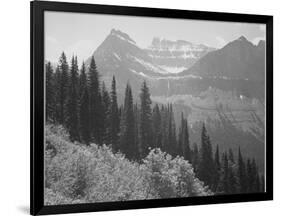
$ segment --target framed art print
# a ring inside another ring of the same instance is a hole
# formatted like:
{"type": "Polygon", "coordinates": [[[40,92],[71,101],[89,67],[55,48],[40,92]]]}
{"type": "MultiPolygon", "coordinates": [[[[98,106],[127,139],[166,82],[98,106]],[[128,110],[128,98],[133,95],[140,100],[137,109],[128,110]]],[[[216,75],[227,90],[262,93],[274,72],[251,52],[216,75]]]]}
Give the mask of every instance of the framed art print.
{"type": "Polygon", "coordinates": [[[31,5],[31,214],[35,215],[176,206],[269,200],[273,199],[273,16],[145,8],[35,1],[31,5]]]}

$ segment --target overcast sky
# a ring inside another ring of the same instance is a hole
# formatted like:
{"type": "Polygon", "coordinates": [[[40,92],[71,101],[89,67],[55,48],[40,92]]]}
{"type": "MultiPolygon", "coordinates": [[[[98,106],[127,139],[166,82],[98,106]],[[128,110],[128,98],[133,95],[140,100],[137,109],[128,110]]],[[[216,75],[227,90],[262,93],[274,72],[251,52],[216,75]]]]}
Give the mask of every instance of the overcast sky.
{"type": "Polygon", "coordinates": [[[74,54],[78,56],[79,63],[83,60],[88,58],[103,41],[113,28],[120,30],[126,33],[136,42],[138,46],[144,48],[150,46],[153,37],[162,37],[171,40],[176,40],[180,39],[199,44],[203,44],[217,48],[221,48],[227,43],[238,38],[243,35],[249,40],[256,44],[261,39],[265,39],[265,25],[244,23],[225,22],[176,19],[158,18],[111,15],[88,14],[78,13],[53,12],[45,12],[45,59],[56,63],[62,51],[66,52],[68,59],[74,54]]]}

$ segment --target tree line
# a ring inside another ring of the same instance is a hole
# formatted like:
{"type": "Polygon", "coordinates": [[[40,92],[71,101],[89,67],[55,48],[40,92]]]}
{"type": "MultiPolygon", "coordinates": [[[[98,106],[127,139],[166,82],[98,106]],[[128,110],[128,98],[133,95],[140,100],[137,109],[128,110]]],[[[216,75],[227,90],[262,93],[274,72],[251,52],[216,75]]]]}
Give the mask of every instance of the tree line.
{"type": "Polygon", "coordinates": [[[127,83],[124,95],[124,103],[119,106],[117,102],[116,81],[113,75],[110,90],[108,90],[104,82],[101,82],[99,73],[93,55],[87,69],[84,62],[79,70],[77,57],[73,56],[69,67],[65,53],[61,53],[57,67],[54,69],[51,63],[47,62],[45,66],[46,82],[46,121],[55,124],[63,125],[68,130],[70,140],[74,142],[76,141],[88,145],[91,143],[95,143],[99,145],[105,144],[110,145],[114,152],[122,152],[128,159],[139,162],[148,155],[151,149],[159,148],[163,151],[168,153],[174,157],[181,156],[192,164],[195,172],[199,179],[203,181],[212,191],[218,194],[249,193],[264,191],[264,177],[259,175],[258,168],[254,159],[248,159],[244,160],[240,148],[235,158],[232,149],[227,152],[220,153],[218,145],[213,153],[213,146],[204,124],[202,124],[201,141],[200,147],[195,143],[190,145],[188,120],[182,114],[180,124],[177,128],[175,122],[173,108],[172,104],[152,105],[148,86],[145,81],[142,83],[139,96],[139,100],[134,100],[130,83],[127,83]]]}

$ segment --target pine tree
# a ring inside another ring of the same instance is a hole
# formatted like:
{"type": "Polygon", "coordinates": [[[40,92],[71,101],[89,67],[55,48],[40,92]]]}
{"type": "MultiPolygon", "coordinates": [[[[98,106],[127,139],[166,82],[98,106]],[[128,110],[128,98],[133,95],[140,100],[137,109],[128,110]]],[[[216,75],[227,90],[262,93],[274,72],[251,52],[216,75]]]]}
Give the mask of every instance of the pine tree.
{"type": "Polygon", "coordinates": [[[229,162],[229,192],[230,194],[234,194],[238,192],[237,177],[235,172],[236,168],[236,164],[235,164],[233,152],[231,148],[229,150],[229,158],[228,156],[229,162]]]}
{"type": "Polygon", "coordinates": [[[205,183],[211,188],[213,187],[214,175],[215,168],[214,165],[213,157],[212,148],[209,136],[208,135],[205,126],[204,122],[203,124],[201,136],[201,154],[199,167],[198,171],[198,175],[199,179],[203,181],[205,183]]]}
{"type": "Polygon", "coordinates": [[[160,110],[158,104],[156,104],[153,109],[152,114],[152,125],[153,134],[152,147],[155,148],[160,148],[161,146],[161,117],[160,110]]]}
{"type": "Polygon", "coordinates": [[[219,171],[221,167],[220,160],[219,146],[217,144],[216,148],[215,157],[215,164],[218,170],[219,168],[219,171]]]}
{"type": "Polygon", "coordinates": [[[169,104],[168,107],[168,121],[167,138],[167,142],[165,148],[168,154],[169,153],[171,155],[176,156],[177,150],[177,146],[176,129],[173,110],[172,104],[169,104]]]}
{"type": "Polygon", "coordinates": [[[80,131],[81,141],[87,145],[89,144],[91,140],[90,131],[90,120],[89,101],[89,95],[87,86],[86,85],[81,96],[79,107],[79,111],[80,127],[80,131]]]}
{"type": "Polygon", "coordinates": [[[89,102],[89,95],[87,82],[87,78],[85,66],[84,62],[83,61],[82,65],[79,78],[79,126],[80,135],[81,141],[87,145],[89,144],[91,140],[90,131],[90,121],[89,102]]]}
{"type": "Polygon", "coordinates": [[[52,122],[54,122],[55,118],[55,94],[54,89],[55,91],[54,78],[54,74],[52,66],[50,62],[47,62],[46,66],[45,64],[46,82],[46,120],[52,122]]]}
{"type": "Polygon", "coordinates": [[[151,134],[152,129],[151,118],[151,102],[149,90],[145,81],[144,81],[141,88],[140,99],[141,104],[140,107],[140,144],[142,152],[141,153],[143,158],[147,155],[149,151],[149,147],[151,147],[152,133],[151,134]]]}
{"type": "Polygon", "coordinates": [[[114,151],[117,151],[119,147],[118,146],[119,136],[118,136],[120,129],[120,122],[118,106],[117,102],[116,85],[115,77],[113,76],[111,87],[111,91],[110,95],[111,99],[110,112],[110,142],[114,151]]]}
{"type": "Polygon", "coordinates": [[[121,125],[120,144],[120,148],[123,153],[130,159],[137,159],[137,154],[136,156],[137,151],[137,147],[135,141],[135,124],[134,120],[133,101],[132,92],[129,83],[128,83],[126,87],[125,93],[124,108],[122,114],[121,125]]]}
{"type": "Polygon", "coordinates": [[[103,143],[107,144],[111,144],[110,127],[111,123],[110,118],[110,107],[111,105],[110,96],[107,90],[106,89],[105,83],[103,81],[102,90],[102,112],[103,110],[102,116],[104,120],[103,130],[102,139],[103,143]]]}
{"type": "Polygon", "coordinates": [[[140,114],[138,105],[137,102],[134,106],[134,119],[135,124],[134,128],[135,132],[134,130],[135,138],[135,145],[137,149],[136,150],[136,158],[134,158],[138,161],[140,161],[141,158],[140,157],[141,154],[139,153],[141,152],[139,140],[139,124],[140,114]]]}
{"type": "Polygon", "coordinates": [[[66,102],[68,93],[68,89],[69,69],[66,57],[63,51],[59,60],[59,66],[60,74],[58,82],[59,86],[59,90],[58,88],[59,94],[58,92],[59,101],[58,105],[59,111],[58,122],[61,124],[65,125],[65,121],[66,121],[65,117],[66,109],[66,102]]]}
{"type": "Polygon", "coordinates": [[[59,66],[57,66],[54,75],[54,89],[53,94],[54,92],[54,102],[55,108],[54,117],[55,123],[59,124],[60,122],[61,124],[60,109],[60,84],[61,76],[61,72],[59,68],[59,66]]]}
{"type": "Polygon", "coordinates": [[[198,170],[199,163],[200,159],[199,152],[198,148],[197,143],[195,143],[193,144],[192,159],[192,163],[194,170],[195,174],[197,174],[198,170]]]}
{"type": "Polygon", "coordinates": [[[69,134],[71,141],[80,140],[79,135],[79,131],[78,110],[78,66],[77,57],[72,57],[70,73],[68,88],[68,92],[66,104],[66,112],[65,121],[66,127],[69,131],[69,134]]]}
{"type": "Polygon", "coordinates": [[[98,143],[96,144],[101,144],[102,140],[102,129],[103,121],[101,113],[102,113],[101,95],[100,88],[99,74],[96,66],[94,56],[92,56],[89,69],[88,76],[89,82],[88,80],[89,86],[89,96],[90,124],[91,136],[94,142],[98,143]]]}
{"type": "Polygon", "coordinates": [[[218,189],[218,188],[220,181],[221,169],[220,158],[219,147],[217,144],[216,149],[214,162],[215,164],[214,180],[214,184],[213,191],[215,191],[215,193],[218,189]]]}
{"type": "Polygon", "coordinates": [[[241,152],[240,148],[239,146],[238,155],[238,178],[239,192],[241,193],[245,193],[247,190],[247,184],[246,180],[247,182],[246,175],[246,170],[243,158],[241,152]]]}
{"type": "Polygon", "coordinates": [[[232,149],[230,147],[229,152],[229,159],[231,163],[235,163],[234,156],[232,149]]]}
{"type": "Polygon", "coordinates": [[[223,189],[223,193],[228,194],[229,194],[229,169],[228,160],[227,153],[224,153],[223,156],[223,174],[222,181],[223,189]]]}
{"type": "Polygon", "coordinates": [[[86,69],[85,64],[83,61],[82,64],[79,77],[79,98],[81,98],[83,93],[84,93],[85,88],[87,88],[87,80],[86,69]]]}
{"type": "Polygon", "coordinates": [[[167,152],[167,147],[169,143],[168,142],[168,111],[167,106],[166,108],[163,104],[161,107],[161,134],[162,132],[161,141],[161,150],[167,152]]]}
{"type": "Polygon", "coordinates": [[[191,161],[191,153],[189,141],[189,134],[187,120],[183,118],[183,113],[181,113],[181,125],[179,130],[179,134],[178,143],[179,149],[178,154],[182,155],[183,156],[185,160],[191,161]]]}
{"type": "Polygon", "coordinates": [[[249,192],[253,191],[252,190],[252,183],[253,185],[252,178],[252,169],[250,160],[249,157],[247,161],[246,172],[246,179],[247,187],[246,191],[249,192]]]}

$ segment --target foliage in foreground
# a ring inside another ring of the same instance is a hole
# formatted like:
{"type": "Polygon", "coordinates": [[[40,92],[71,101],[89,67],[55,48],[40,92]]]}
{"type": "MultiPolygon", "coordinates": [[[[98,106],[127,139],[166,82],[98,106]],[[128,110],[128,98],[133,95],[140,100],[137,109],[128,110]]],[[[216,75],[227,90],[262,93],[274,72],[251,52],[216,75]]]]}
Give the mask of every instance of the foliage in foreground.
{"type": "Polygon", "coordinates": [[[143,161],[143,163],[132,162],[125,158],[123,154],[119,153],[113,153],[110,147],[105,145],[99,146],[92,144],[88,146],[78,143],[73,143],[69,140],[68,135],[62,127],[50,125],[46,126],[45,181],[45,204],[50,205],[80,203],[87,203],[117,201],[181,197],[198,196],[205,196],[213,194],[195,176],[192,166],[185,160],[181,157],[174,158],[158,149],[153,149],[143,161]]]}

